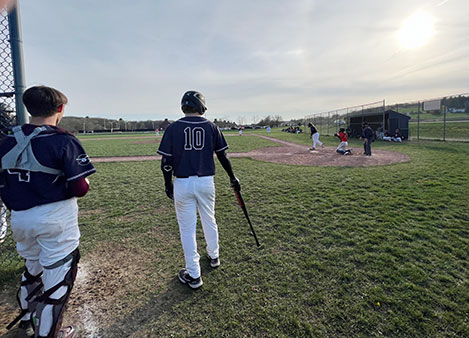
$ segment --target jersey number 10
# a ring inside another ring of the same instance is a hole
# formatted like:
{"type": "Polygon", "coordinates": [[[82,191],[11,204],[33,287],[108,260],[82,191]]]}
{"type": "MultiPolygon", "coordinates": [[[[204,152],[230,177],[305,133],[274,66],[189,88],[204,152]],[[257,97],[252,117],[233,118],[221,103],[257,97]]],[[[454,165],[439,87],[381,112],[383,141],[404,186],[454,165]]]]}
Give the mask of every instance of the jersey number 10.
{"type": "Polygon", "coordinates": [[[184,149],[187,150],[201,150],[204,148],[205,136],[205,131],[202,127],[198,127],[190,128],[192,127],[188,127],[184,129],[185,141],[184,149]]]}

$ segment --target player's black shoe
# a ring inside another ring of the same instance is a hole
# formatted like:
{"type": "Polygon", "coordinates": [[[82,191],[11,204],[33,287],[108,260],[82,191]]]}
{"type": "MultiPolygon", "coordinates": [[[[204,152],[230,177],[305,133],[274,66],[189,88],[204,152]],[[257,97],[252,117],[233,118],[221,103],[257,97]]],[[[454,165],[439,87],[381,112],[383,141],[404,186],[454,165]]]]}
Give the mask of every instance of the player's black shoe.
{"type": "Polygon", "coordinates": [[[193,289],[197,289],[202,286],[203,283],[201,277],[196,278],[192,278],[189,274],[186,269],[181,269],[178,274],[179,281],[184,284],[186,284],[193,289]]]}
{"type": "Polygon", "coordinates": [[[213,268],[218,268],[216,267],[220,266],[220,259],[218,258],[212,258],[209,256],[207,256],[210,262],[210,266],[213,268]]]}

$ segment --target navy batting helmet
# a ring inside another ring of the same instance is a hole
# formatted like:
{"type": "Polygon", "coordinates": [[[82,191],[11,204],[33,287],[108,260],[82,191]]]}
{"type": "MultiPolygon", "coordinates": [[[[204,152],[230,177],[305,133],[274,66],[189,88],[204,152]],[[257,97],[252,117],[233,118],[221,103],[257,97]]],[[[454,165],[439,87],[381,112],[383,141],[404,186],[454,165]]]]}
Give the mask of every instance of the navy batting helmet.
{"type": "Polygon", "coordinates": [[[183,96],[181,102],[181,107],[187,106],[193,108],[197,111],[202,115],[207,109],[206,105],[205,104],[205,98],[200,92],[194,91],[187,91],[183,96]]]}

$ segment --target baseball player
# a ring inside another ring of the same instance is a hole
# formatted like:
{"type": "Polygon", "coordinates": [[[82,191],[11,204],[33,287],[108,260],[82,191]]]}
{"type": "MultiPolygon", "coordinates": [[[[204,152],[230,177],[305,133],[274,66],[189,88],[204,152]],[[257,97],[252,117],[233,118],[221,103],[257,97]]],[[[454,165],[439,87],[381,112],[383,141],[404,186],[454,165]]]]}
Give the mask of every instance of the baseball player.
{"type": "Polygon", "coordinates": [[[366,121],[362,125],[362,137],[364,140],[364,154],[367,156],[371,156],[371,144],[374,138],[374,134],[373,131],[366,121]]]}
{"type": "Polygon", "coordinates": [[[309,123],[308,126],[310,129],[310,135],[313,141],[313,145],[311,149],[309,150],[315,150],[316,148],[316,144],[319,144],[319,146],[323,147],[323,143],[320,141],[319,140],[319,133],[315,126],[311,123],[309,123]]]}
{"type": "Polygon", "coordinates": [[[28,111],[32,115],[30,124],[13,127],[11,133],[0,143],[1,173],[1,197],[7,207],[11,212],[11,227],[19,255],[25,259],[25,267],[18,296],[21,313],[9,326],[10,329],[18,320],[27,335],[38,337],[76,337],[78,331],[72,326],[61,328],[63,312],[75,279],[80,255],[78,249],[80,233],[78,227],[78,212],[77,197],[82,197],[88,192],[89,184],[86,177],[95,171],[79,141],[71,134],[57,126],[64,114],[64,107],[68,100],[64,94],[53,88],[37,85],[26,90],[23,95],[23,101],[28,111]]]}
{"type": "Polygon", "coordinates": [[[214,181],[215,167],[213,153],[215,152],[218,159],[230,178],[231,185],[236,191],[240,191],[240,184],[233,171],[225,152],[228,146],[222,133],[216,125],[202,116],[207,109],[204,96],[196,91],[188,91],[182,96],[181,108],[186,116],[169,125],[163,136],[158,151],[162,156],[161,168],[165,179],[165,191],[168,197],[174,201],[185,260],[185,268],[179,271],[178,276],[180,282],[187,285],[194,290],[203,285],[199,262],[200,256],[197,250],[196,235],[197,211],[199,213],[204,233],[209,262],[212,268],[216,268],[220,265],[219,252],[218,229],[215,217],[215,190],[214,181]],[[171,178],[174,174],[174,186],[171,178]]]}
{"type": "Polygon", "coordinates": [[[344,128],[340,128],[339,133],[334,134],[334,136],[338,137],[340,141],[340,143],[336,150],[336,152],[337,152],[343,155],[351,155],[351,150],[346,148],[348,147],[348,136],[344,128]]]}

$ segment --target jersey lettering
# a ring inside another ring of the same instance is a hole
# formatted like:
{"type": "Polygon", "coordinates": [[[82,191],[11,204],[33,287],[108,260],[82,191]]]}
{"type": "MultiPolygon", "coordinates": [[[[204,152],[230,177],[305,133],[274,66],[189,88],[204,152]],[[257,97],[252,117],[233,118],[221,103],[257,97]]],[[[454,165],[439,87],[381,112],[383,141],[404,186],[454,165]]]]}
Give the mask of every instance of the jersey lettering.
{"type": "Polygon", "coordinates": [[[201,127],[197,127],[193,128],[189,127],[184,128],[185,142],[184,149],[186,150],[190,150],[194,149],[197,150],[201,150],[204,148],[205,142],[205,130],[201,127]]]}
{"type": "Polygon", "coordinates": [[[19,169],[9,169],[7,170],[9,174],[14,175],[14,174],[18,175],[18,181],[20,182],[24,182],[29,183],[30,181],[30,171],[23,170],[19,169]]]}

